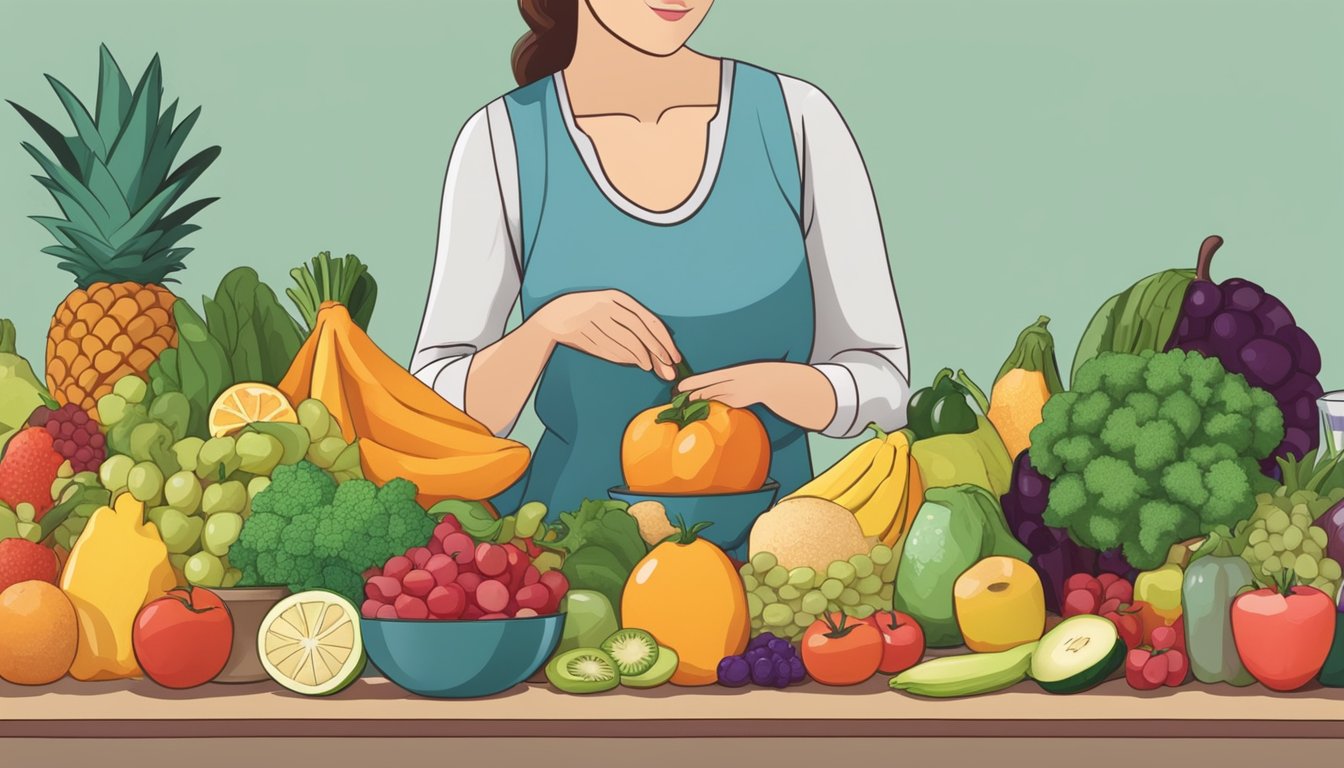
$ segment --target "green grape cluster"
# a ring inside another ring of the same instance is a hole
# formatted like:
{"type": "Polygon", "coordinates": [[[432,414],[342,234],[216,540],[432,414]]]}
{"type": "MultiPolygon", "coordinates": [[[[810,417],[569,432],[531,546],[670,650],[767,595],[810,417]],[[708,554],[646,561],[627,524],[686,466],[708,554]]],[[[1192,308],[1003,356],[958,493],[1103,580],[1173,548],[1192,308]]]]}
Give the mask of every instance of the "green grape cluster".
{"type": "Polygon", "coordinates": [[[879,544],[866,555],[861,554],[831,564],[822,572],[806,566],[786,570],[769,552],[758,552],[739,570],[746,591],[753,636],[768,632],[791,641],[798,641],[808,626],[825,613],[841,611],[858,618],[867,618],[877,611],[889,609],[893,599],[893,587],[898,561],[891,547],[879,544]]]}
{"type": "Polygon", "coordinates": [[[1285,568],[1293,570],[1302,584],[1316,587],[1332,596],[1336,594],[1341,580],[1341,564],[1325,555],[1327,532],[1312,523],[1330,504],[1330,500],[1310,491],[1288,492],[1284,487],[1273,494],[1263,493],[1256,496],[1257,507],[1252,516],[1237,527],[1238,542],[1243,545],[1241,556],[1250,564],[1253,575],[1264,583],[1270,583],[1271,579],[1285,568]]]}
{"type": "MultiPolygon", "coordinates": [[[[106,494],[100,495],[84,493],[66,518],[52,532],[52,542],[68,551],[81,534],[93,513],[107,501],[106,494]]],[[[70,485],[75,484],[87,489],[97,489],[102,486],[96,473],[90,472],[73,473],[67,462],[61,469],[52,487],[52,498],[59,500],[64,498],[70,485]]]]}
{"type": "Polygon", "coordinates": [[[167,547],[171,563],[188,583],[208,587],[232,587],[243,577],[241,571],[229,564],[228,554],[251,513],[252,500],[269,485],[275,468],[307,460],[331,473],[339,481],[362,477],[357,445],[345,442],[339,425],[320,401],[307,399],[296,408],[299,424],[273,423],[254,424],[235,434],[207,438],[186,434],[189,409],[181,393],[164,392],[147,403],[148,390],[143,380],[131,375],[116,382],[112,393],[99,400],[99,413],[108,436],[109,456],[99,468],[98,479],[114,498],[124,490],[146,505],[148,520],[154,523],[167,547]]]}
{"type": "Polygon", "coordinates": [[[0,502],[0,539],[11,538],[22,538],[36,543],[41,539],[40,526],[35,522],[36,510],[32,504],[24,502],[18,504],[14,509],[0,502]]]}

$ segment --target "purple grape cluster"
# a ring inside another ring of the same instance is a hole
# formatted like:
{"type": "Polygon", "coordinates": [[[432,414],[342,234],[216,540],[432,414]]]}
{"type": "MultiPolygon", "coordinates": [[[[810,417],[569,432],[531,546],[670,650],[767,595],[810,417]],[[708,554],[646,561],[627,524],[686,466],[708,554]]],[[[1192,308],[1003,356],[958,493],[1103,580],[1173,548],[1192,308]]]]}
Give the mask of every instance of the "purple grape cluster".
{"type": "Polygon", "coordinates": [[[1276,458],[1291,454],[1300,457],[1317,448],[1319,442],[1316,400],[1324,393],[1318,378],[1322,365],[1320,350],[1312,338],[1298,326],[1286,305],[1254,282],[1234,277],[1215,284],[1208,277],[1209,263],[1222,240],[1211,238],[1202,249],[1195,279],[1187,289],[1176,328],[1165,348],[1199,352],[1208,357],[1216,357],[1229,372],[1243,375],[1250,385],[1272,392],[1284,416],[1285,436],[1273,454],[1260,463],[1263,472],[1278,478],[1276,458]]]}
{"type": "Polygon", "coordinates": [[[28,426],[45,428],[54,440],[53,448],[71,463],[74,472],[97,471],[106,457],[105,436],[99,431],[99,426],[78,404],[70,403],[55,409],[39,405],[30,416],[28,426]]]}
{"type": "Polygon", "coordinates": [[[801,682],[807,677],[802,661],[793,645],[786,640],[767,632],[752,638],[744,654],[726,657],[718,664],[717,677],[719,684],[729,687],[741,687],[750,683],[764,687],[784,688],[801,682]]]}
{"type": "Polygon", "coordinates": [[[1132,581],[1137,574],[1118,548],[1101,552],[1083,546],[1073,541],[1065,529],[1047,526],[1042,518],[1048,502],[1050,479],[1040,473],[1030,464],[1029,451],[1023,451],[1015,460],[1009,492],[1001,498],[1001,503],[1009,528],[1020,542],[1032,553],[1030,563],[1041,579],[1047,610],[1057,613],[1061,611],[1065,593],[1064,582],[1075,573],[1091,574],[1114,573],[1132,581]]]}

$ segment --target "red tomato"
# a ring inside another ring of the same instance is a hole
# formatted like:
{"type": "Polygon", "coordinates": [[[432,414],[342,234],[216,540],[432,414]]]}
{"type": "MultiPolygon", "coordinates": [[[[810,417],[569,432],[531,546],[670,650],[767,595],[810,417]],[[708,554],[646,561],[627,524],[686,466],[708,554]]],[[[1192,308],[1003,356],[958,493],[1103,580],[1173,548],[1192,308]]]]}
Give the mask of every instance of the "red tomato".
{"type": "Polygon", "coordinates": [[[1239,656],[1249,672],[1266,687],[1278,691],[1291,691],[1300,688],[1317,675],[1324,664],[1334,639],[1336,612],[1334,601],[1325,593],[1313,587],[1284,585],[1283,589],[1264,588],[1238,596],[1231,607],[1231,621],[1234,640],[1239,656]]]}
{"type": "Polygon", "coordinates": [[[922,629],[915,619],[904,613],[892,611],[883,611],[873,614],[868,621],[878,629],[883,643],[883,650],[877,671],[886,674],[897,674],[917,664],[923,657],[925,650],[925,637],[922,629]]]}
{"type": "Polygon", "coordinates": [[[213,680],[223,669],[231,653],[233,637],[233,623],[228,609],[218,595],[204,588],[197,587],[190,589],[176,589],[144,606],[136,617],[132,634],[133,648],[137,661],[148,678],[165,687],[181,689],[194,687],[213,680]]]}
{"type": "Polygon", "coordinates": [[[882,637],[875,623],[866,620],[852,619],[840,613],[833,613],[816,621],[806,630],[802,642],[802,660],[807,673],[818,682],[829,685],[852,685],[865,681],[875,674],[883,658],[884,648],[882,637]]]}

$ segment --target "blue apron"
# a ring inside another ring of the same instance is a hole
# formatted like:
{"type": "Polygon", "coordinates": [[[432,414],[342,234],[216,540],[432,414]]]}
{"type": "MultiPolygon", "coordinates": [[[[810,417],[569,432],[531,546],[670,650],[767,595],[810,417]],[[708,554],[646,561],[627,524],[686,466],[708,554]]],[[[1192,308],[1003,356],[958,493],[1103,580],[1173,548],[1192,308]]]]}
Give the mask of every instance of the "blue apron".
{"type": "MultiPolygon", "coordinates": [[[[554,79],[548,77],[505,96],[517,150],[522,241],[521,312],[524,320],[557,295],[610,288],[630,295],[664,321],[686,361],[697,373],[760,360],[808,363],[813,341],[813,296],[801,225],[801,187],[792,130],[777,76],[737,62],[734,67],[725,143],[716,178],[702,206],[679,224],[657,224],[629,215],[608,199],[587,169],[564,120],[554,79]]],[[[625,427],[635,414],[671,399],[671,385],[650,372],[604,360],[558,345],[541,375],[535,399],[536,411],[545,428],[525,477],[494,501],[501,512],[513,511],[523,499],[545,502],[552,520],[560,511],[575,510],[584,498],[607,498],[608,489],[623,483],[619,452],[625,427]]],[[[813,477],[805,432],[758,406],[753,409],[767,429],[772,449],[770,474],[787,494],[813,477]]]]}

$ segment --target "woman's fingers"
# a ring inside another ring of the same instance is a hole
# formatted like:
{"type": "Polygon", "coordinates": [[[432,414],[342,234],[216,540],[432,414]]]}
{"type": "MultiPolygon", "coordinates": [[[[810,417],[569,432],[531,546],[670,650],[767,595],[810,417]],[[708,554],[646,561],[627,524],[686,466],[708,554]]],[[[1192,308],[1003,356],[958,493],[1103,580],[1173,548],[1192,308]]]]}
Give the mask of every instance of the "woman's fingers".
{"type": "Polygon", "coordinates": [[[672,339],[670,333],[662,321],[646,308],[624,293],[614,292],[613,301],[619,306],[632,313],[645,330],[650,340],[649,349],[670,366],[674,365],[682,359],[680,353],[672,339]]]}
{"type": "Polygon", "coordinates": [[[660,377],[671,381],[677,374],[670,359],[670,355],[635,313],[621,307],[617,307],[609,321],[629,332],[636,340],[640,347],[647,351],[652,366],[660,377]]]}
{"type": "Polygon", "coordinates": [[[688,399],[692,401],[703,400],[714,400],[733,408],[742,408],[755,405],[757,401],[743,394],[734,386],[733,382],[725,382],[725,383],[692,391],[688,395],[688,399]]]}
{"type": "Polygon", "coordinates": [[[582,340],[582,344],[573,345],[580,351],[611,362],[624,365],[639,365],[639,361],[632,352],[601,332],[593,325],[587,329],[578,331],[577,336],[582,340]]]}
{"type": "Polygon", "coordinates": [[[652,370],[654,364],[649,351],[639,337],[632,331],[614,320],[608,319],[594,321],[593,327],[595,331],[626,352],[637,366],[646,371],[652,370]]]}
{"type": "Polygon", "coordinates": [[[678,392],[687,393],[721,385],[732,381],[734,376],[726,369],[695,374],[682,380],[677,387],[678,392]]]}

